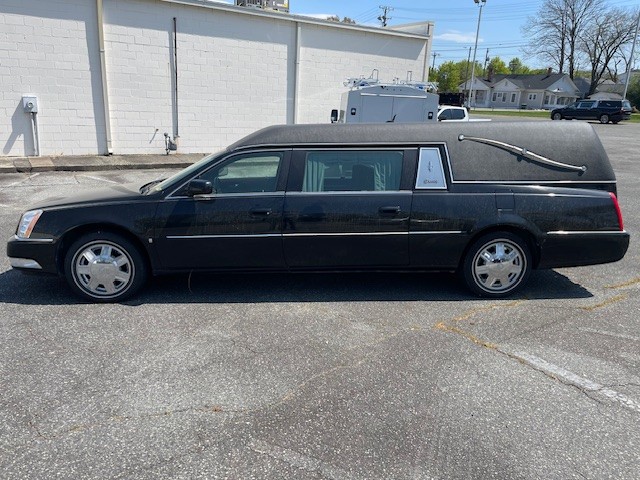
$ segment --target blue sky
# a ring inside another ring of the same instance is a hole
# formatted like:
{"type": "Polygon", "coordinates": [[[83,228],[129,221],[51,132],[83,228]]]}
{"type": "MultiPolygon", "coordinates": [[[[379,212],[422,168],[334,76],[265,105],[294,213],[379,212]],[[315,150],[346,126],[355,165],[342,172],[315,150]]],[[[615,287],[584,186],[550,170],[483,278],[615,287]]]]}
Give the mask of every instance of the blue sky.
{"type": "MultiPolygon", "coordinates": [[[[377,18],[381,13],[380,4],[394,8],[387,15],[392,18],[387,23],[392,25],[430,20],[435,22],[435,31],[432,53],[436,53],[435,62],[436,67],[445,61],[451,60],[456,61],[467,59],[469,48],[474,46],[479,9],[473,0],[431,0],[427,1],[391,0],[290,0],[291,13],[317,16],[328,15],[337,15],[341,18],[347,16],[361,24],[380,25],[377,18]]],[[[536,14],[544,0],[488,0],[483,8],[478,46],[477,61],[483,62],[488,48],[490,57],[499,56],[506,62],[515,57],[519,57],[527,66],[538,68],[545,68],[538,59],[525,55],[521,48],[527,43],[521,32],[521,27],[526,24],[527,18],[536,14]]],[[[639,7],[640,0],[608,0],[606,3],[612,6],[627,8],[639,7]]],[[[433,65],[433,57],[429,60],[433,65]]]]}

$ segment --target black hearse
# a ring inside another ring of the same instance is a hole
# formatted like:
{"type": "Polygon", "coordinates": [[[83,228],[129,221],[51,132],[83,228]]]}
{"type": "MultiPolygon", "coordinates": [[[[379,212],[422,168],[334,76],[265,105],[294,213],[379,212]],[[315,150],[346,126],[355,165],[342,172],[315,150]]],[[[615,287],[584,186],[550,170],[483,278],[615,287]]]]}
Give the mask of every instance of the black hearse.
{"type": "Polygon", "coordinates": [[[74,292],[95,302],[119,301],[138,291],[149,275],[189,271],[333,271],[430,270],[459,272],[471,291],[485,297],[503,297],[523,286],[532,270],[615,262],[624,256],[629,242],[616,196],[616,178],[601,142],[589,124],[525,123],[403,124],[307,125],[268,127],[164,180],[137,186],[118,186],[67,199],[56,199],[25,212],[6,250],[14,269],[63,274],[74,292]]]}

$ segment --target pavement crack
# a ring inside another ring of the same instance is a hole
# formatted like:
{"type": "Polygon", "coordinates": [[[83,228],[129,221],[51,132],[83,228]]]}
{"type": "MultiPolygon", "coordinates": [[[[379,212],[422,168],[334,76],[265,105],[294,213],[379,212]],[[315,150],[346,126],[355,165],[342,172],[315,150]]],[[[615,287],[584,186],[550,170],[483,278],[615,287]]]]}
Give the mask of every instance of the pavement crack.
{"type": "Polygon", "coordinates": [[[586,311],[593,311],[604,307],[627,299],[628,295],[625,293],[619,294],[604,300],[603,301],[593,305],[577,307],[580,309],[586,311]]]}

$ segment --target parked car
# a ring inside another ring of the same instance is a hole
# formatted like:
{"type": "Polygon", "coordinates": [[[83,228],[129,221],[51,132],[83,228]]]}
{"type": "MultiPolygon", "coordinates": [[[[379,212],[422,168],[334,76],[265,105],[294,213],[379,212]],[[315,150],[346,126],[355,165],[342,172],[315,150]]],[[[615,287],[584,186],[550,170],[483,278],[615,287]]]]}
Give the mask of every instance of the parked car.
{"type": "Polygon", "coordinates": [[[604,124],[611,122],[616,124],[623,120],[628,120],[631,118],[632,108],[629,100],[580,100],[568,106],[552,110],[551,115],[551,120],[560,120],[565,119],[570,120],[574,119],[591,120],[598,120],[604,124]]]}
{"type": "Polygon", "coordinates": [[[437,117],[438,121],[451,122],[470,122],[490,121],[490,119],[470,118],[468,111],[466,107],[453,106],[447,105],[443,105],[439,107],[437,117]]]}
{"type": "Polygon", "coordinates": [[[422,124],[306,125],[268,127],[253,134],[166,179],[141,186],[117,186],[64,199],[53,199],[25,211],[6,249],[12,266],[20,270],[64,275],[74,293],[96,302],[120,301],[139,291],[149,275],[191,271],[458,271],[473,293],[491,298],[509,295],[525,284],[532,270],[614,262],[624,257],[629,244],[616,194],[616,178],[603,147],[589,124],[493,123],[436,124],[426,129],[422,124]]]}

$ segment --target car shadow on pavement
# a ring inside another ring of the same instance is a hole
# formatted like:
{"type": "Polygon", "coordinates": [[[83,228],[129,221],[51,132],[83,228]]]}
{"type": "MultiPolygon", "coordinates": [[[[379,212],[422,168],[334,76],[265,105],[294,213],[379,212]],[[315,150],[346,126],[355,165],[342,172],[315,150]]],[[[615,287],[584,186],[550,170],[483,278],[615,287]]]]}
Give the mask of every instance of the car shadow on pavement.
{"type": "MultiPolygon", "coordinates": [[[[255,303],[381,301],[454,301],[477,300],[453,274],[419,273],[336,273],[314,274],[308,273],[286,274],[265,273],[255,274],[213,274],[194,273],[153,278],[143,290],[122,304],[126,305],[200,303],[255,303]]],[[[8,304],[39,305],[54,305],[88,303],[75,296],[61,277],[26,275],[10,270],[0,274],[0,302],[8,304]]],[[[510,299],[569,299],[588,298],[594,296],[587,289],[555,271],[534,271],[527,286],[510,299]]]]}

